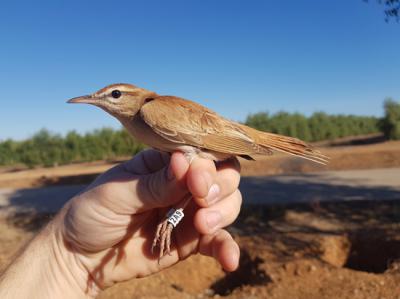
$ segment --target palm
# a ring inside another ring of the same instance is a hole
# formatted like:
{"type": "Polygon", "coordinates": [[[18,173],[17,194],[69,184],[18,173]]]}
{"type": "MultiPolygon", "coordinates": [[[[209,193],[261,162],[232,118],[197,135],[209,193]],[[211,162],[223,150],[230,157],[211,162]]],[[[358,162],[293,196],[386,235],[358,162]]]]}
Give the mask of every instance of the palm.
{"type": "MultiPolygon", "coordinates": [[[[86,252],[80,255],[82,262],[86,267],[91,268],[91,277],[98,286],[105,287],[110,286],[116,281],[122,281],[137,277],[143,277],[159,271],[172,265],[198,251],[199,243],[203,237],[194,226],[193,220],[199,207],[192,201],[185,210],[185,217],[173,233],[171,254],[164,257],[159,261],[157,252],[151,253],[151,245],[157,224],[165,215],[171,204],[181,201],[188,195],[188,190],[185,184],[175,183],[173,188],[158,200],[158,188],[152,188],[150,182],[165,178],[166,172],[165,167],[170,162],[166,156],[154,151],[146,151],[127,163],[116,166],[105,173],[89,186],[86,191],[74,198],[68,206],[65,221],[66,226],[65,235],[66,239],[77,252],[86,252]],[[88,264],[87,259],[93,259],[97,262],[88,264]]],[[[178,181],[185,178],[175,178],[178,181]]]]}

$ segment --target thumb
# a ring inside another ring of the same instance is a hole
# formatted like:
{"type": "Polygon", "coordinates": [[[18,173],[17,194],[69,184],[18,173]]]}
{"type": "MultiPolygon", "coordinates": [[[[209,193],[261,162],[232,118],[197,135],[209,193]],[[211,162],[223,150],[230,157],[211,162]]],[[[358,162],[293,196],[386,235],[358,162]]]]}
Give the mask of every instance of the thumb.
{"type": "Polygon", "coordinates": [[[186,185],[186,174],[189,168],[189,163],[182,153],[177,152],[172,154],[169,165],[155,172],[143,175],[140,175],[137,181],[136,192],[140,206],[138,210],[144,211],[149,209],[167,207],[176,203],[183,199],[189,192],[186,185]]]}

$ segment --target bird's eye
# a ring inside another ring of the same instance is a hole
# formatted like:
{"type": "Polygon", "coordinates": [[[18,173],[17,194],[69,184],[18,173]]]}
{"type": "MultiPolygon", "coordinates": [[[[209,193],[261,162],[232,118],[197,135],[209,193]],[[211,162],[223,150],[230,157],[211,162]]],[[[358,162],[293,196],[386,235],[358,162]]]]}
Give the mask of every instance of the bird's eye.
{"type": "Polygon", "coordinates": [[[120,90],[113,90],[111,94],[112,97],[116,99],[120,97],[122,95],[120,90]]]}

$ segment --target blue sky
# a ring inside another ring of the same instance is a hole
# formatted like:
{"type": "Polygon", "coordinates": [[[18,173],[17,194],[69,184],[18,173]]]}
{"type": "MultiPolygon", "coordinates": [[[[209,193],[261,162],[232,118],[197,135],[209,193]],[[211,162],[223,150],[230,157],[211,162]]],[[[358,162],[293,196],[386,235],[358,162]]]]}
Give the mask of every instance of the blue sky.
{"type": "Polygon", "coordinates": [[[19,1],[3,1],[0,10],[0,139],[10,138],[19,139],[29,137],[42,127],[61,134],[74,129],[82,132],[106,126],[118,128],[119,123],[94,106],[65,104],[68,98],[92,92],[110,83],[123,82],[136,84],[163,94],[175,95],[194,100],[231,119],[244,120],[249,113],[261,111],[297,111],[308,115],[320,110],[332,113],[346,113],[381,116],[383,99],[388,96],[400,99],[399,59],[400,47],[400,24],[393,21],[385,24],[382,7],[371,0],[368,5],[361,0],[248,1],[198,0],[164,1],[19,1]]]}

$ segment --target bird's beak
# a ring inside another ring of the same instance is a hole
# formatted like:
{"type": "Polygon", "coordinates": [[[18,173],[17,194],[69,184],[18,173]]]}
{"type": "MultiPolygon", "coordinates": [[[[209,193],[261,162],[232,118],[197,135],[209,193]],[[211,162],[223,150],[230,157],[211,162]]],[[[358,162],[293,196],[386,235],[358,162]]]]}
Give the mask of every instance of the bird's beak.
{"type": "Polygon", "coordinates": [[[66,102],[69,103],[81,103],[92,104],[96,104],[98,101],[98,99],[90,95],[86,95],[84,96],[76,97],[71,99],[66,102]]]}

